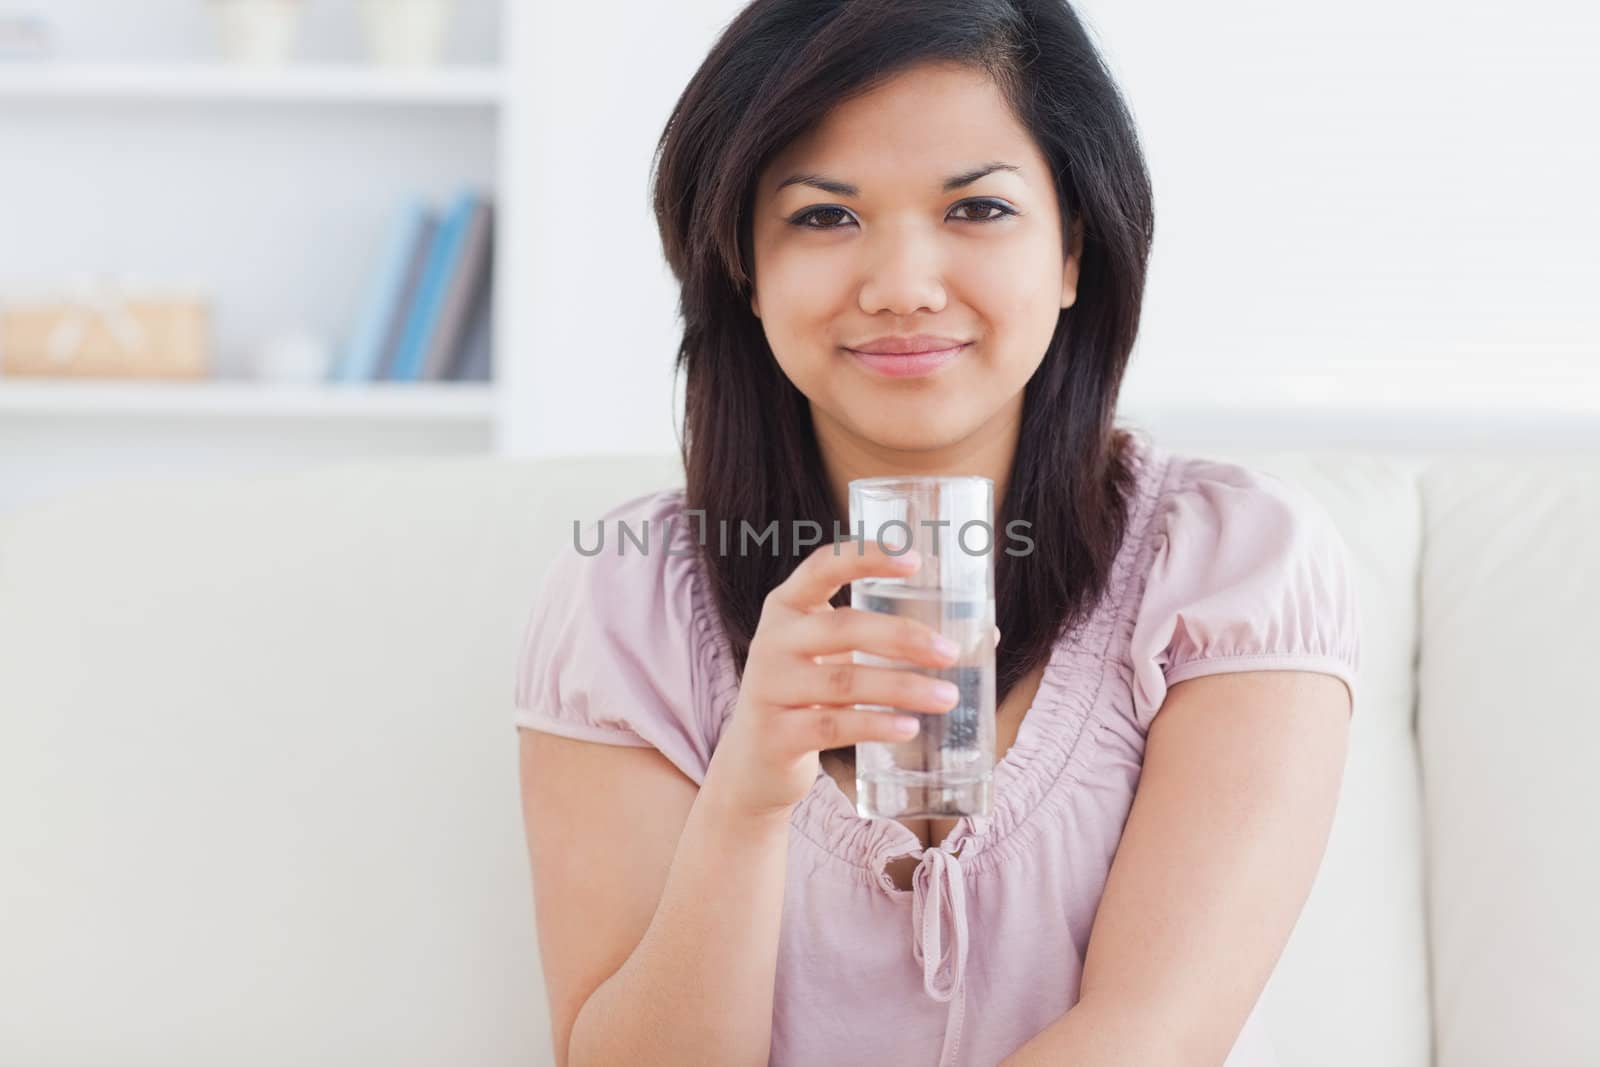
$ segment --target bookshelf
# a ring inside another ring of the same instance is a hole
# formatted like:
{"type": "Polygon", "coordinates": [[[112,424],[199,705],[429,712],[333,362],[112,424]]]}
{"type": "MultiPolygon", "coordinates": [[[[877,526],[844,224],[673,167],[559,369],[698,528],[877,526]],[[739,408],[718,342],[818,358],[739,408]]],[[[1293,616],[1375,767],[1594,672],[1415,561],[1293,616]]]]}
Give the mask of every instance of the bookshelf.
{"type": "Polygon", "coordinates": [[[215,381],[195,382],[130,382],[0,379],[0,417],[95,418],[149,418],[308,419],[364,421],[489,424],[494,416],[494,390],[490,384],[478,382],[385,382],[327,385],[215,381]]]}
{"type": "Polygon", "coordinates": [[[58,28],[55,58],[0,61],[0,123],[7,140],[6,241],[0,243],[0,302],[63,293],[86,278],[122,278],[154,288],[201,289],[211,298],[214,377],[196,381],[0,377],[0,511],[49,490],[146,469],[250,472],[387,455],[424,457],[493,454],[500,438],[505,363],[499,300],[490,324],[496,381],[283,382],[259,376],[256,361],[266,345],[291,334],[323,339],[336,362],[356,329],[387,234],[402,204],[418,197],[442,215],[460,191],[478,189],[495,197],[493,287],[505,292],[502,158],[511,76],[500,46],[509,0],[459,0],[441,66],[387,69],[367,63],[354,9],[308,6],[292,60],[275,68],[236,66],[220,61],[206,5],[174,1],[142,7],[138,19],[101,0],[37,2],[58,28]]]}
{"type": "Polygon", "coordinates": [[[499,69],[487,66],[413,72],[394,72],[347,64],[302,65],[280,70],[255,70],[208,63],[152,64],[128,63],[37,63],[0,66],[0,102],[160,102],[434,106],[490,108],[498,106],[503,89],[499,69]]]}

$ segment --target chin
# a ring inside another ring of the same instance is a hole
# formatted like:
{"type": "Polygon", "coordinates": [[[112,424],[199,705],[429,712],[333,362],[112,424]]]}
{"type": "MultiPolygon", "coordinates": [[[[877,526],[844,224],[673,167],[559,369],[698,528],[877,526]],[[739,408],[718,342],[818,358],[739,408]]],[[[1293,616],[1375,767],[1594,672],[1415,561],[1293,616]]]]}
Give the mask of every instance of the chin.
{"type": "Polygon", "coordinates": [[[921,452],[938,450],[959,442],[964,437],[965,419],[934,410],[880,412],[853,419],[859,435],[881,448],[904,452],[921,452]]]}

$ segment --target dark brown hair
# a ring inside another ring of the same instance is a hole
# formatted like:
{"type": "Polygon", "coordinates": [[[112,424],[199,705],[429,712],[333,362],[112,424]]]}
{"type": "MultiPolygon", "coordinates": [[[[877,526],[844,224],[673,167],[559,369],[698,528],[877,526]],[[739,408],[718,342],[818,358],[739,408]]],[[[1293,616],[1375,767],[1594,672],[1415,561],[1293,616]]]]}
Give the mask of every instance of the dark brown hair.
{"type": "MultiPolygon", "coordinates": [[[[994,526],[997,548],[1011,519],[1027,518],[1034,549],[1025,557],[996,552],[996,614],[1003,636],[997,659],[997,701],[1045,658],[1062,630],[1096,607],[1125,531],[1132,481],[1124,432],[1114,428],[1115,404],[1137,331],[1153,225],[1151,186],[1131,116],[1105,64],[1073,10],[1064,0],[754,0],[726,28],[676,103],[656,149],[653,204],[667,260],[681,287],[679,311],[684,326],[675,368],[686,376],[685,421],[680,436],[688,508],[702,509],[707,530],[815,521],[829,538],[849,525],[834,509],[805,396],[784,376],[751,309],[751,217],[756,177],[784,146],[814,126],[830,108],[915,64],[938,61],[973,65],[992,76],[1056,175],[1065,256],[1074,218],[1084,227],[1076,303],[1062,311],[1042,363],[1025,388],[1020,440],[994,526]]],[[[791,573],[804,556],[782,541],[779,553],[703,553],[709,584],[741,673],[766,594],[791,573]]],[[[833,603],[849,604],[847,585],[833,603]]]]}

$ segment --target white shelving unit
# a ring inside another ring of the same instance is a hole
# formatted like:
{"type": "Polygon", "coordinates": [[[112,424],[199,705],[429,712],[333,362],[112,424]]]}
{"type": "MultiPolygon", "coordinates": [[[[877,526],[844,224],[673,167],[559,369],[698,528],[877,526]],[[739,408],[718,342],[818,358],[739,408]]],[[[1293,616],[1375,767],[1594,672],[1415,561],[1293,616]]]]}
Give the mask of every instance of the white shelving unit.
{"type": "Polygon", "coordinates": [[[13,379],[0,381],[0,416],[29,416],[41,418],[82,417],[337,419],[397,422],[479,424],[488,427],[494,414],[492,385],[474,382],[385,382],[322,385],[243,382],[127,382],[13,379]]]}
{"type": "Polygon", "coordinates": [[[143,101],[336,104],[490,107],[499,105],[503,88],[499,70],[493,67],[449,69],[414,72],[393,72],[353,65],[301,65],[279,70],[257,70],[198,63],[169,65],[40,63],[0,67],[0,101],[45,101],[120,102],[143,101]]]}
{"type": "Polygon", "coordinates": [[[404,199],[422,195],[440,209],[464,186],[491,192],[496,204],[495,289],[505,292],[503,137],[509,78],[497,47],[508,5],[502,0],[460,0],[451,48],[435,69],[392,69],[364,64],[355,16],[322,8],[307,18],[295,60],[270,69],[216,62],[205,6],[172,2],[141,9],[141,20],[106,22],[124,13],[97,0],[60,0],[49,8],[62,33],[59,59],[0,62],[0,128],[5,130],[7,164],[0,185],[8,231],[0,247],[0,302],[62,291],[84,276],[132,276],[155,286],[205,290],[212,300],[215,377],[205,381],[46,379],[0,375],[0,514],[32,499],[94,482],[149,472],[267,472],[355,458],[491,454],[498,447],[506,348],[496,311],[493,382],[282,383],[254,377],[252,352],[275,337],[305,330],[325,338],[335,356],[347,337],[389,224],[404,199]]]}

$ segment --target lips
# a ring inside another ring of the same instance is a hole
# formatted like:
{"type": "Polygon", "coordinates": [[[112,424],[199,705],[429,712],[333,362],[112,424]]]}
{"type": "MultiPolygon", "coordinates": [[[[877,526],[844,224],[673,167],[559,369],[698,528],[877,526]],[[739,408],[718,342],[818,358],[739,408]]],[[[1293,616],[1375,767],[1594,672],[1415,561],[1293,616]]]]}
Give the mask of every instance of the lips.
{"type": "Polygon", "coordinates": [[[912,355],[945,351],[959,348],[968,343],[963,339],[936,335],[919,334],[915,335],[886,336],[859,344],[847,346],[856,353],[887,355],[912,355]]]}
{"type": "Polygon", "coordinates": [[[937,349],[926,349],[903,354],[872,352],[853,349],[847,349],[855,360],[879,375],[897,378],[919,376],[931,374],[957,358],[969,345],[965,343],[956,342],[948,347],[937,349]]]}

